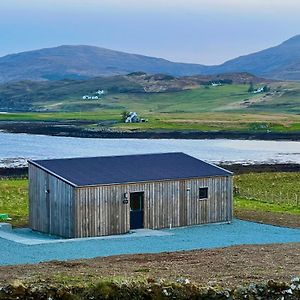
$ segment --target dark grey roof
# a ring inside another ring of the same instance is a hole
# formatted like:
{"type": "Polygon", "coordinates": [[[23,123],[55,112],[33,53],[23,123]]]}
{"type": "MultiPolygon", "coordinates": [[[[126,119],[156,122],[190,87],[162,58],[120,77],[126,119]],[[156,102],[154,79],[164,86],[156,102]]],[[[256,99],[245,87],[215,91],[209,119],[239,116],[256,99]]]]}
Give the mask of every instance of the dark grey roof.
{"type": "Polygon", "coordinates": [[[134,155],[84,158],[57,159],[29,161],[31,163],[58,177],[75,186],[99,185],[106,184],[115,184],[150,181],[194,178],[203,177],[232,175],[232,173],[228,171],[190,156],[183,153],[163,153],[159,154],[150,154],[134,155]]]}

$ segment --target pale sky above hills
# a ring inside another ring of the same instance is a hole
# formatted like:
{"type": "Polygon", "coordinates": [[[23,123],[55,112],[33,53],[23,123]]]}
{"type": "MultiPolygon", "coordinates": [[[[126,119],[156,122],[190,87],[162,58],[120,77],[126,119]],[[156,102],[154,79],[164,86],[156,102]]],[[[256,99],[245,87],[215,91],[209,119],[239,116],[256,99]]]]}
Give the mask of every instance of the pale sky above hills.
{"type": "Polygon", "coordinates": [[[193,62],[205,64],[218,64],[228,59],[276,45],[293,36],[300,33],[299,0],[190,0],[42,0],[0,0],[0,56],[22,51],[67,44],[88,44],[123,51],[161,57],[174,61],[193,62]]]}

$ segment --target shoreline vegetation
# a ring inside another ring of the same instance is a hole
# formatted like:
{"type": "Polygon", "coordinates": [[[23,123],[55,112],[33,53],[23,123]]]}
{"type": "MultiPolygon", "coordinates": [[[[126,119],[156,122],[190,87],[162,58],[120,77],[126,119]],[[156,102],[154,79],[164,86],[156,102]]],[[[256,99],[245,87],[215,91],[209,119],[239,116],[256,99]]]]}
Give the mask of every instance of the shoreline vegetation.
{"type": "Polygon", "coordinates": [[[210,129],[206,131],[188,130],[170,130],[158,129],[154,130],[150,129],[145,130],[135,129],[113,129],[109,127],[91,127],[91,123],[87,121],[60,122],[44,121],[36,121],[32,122],[26,121],[0,121],[0,131],[10,133],[21,133],[42,135],[70,137],[91,138],[109,138],[113,139],[117,138],[136,139],[234,139],[257,140],[275,140],[296,141],[300,141],[300,131],[288,132],[248,131],[244,131],[232,130],[228,131],[224,130],[219,131],[210,129]]]}

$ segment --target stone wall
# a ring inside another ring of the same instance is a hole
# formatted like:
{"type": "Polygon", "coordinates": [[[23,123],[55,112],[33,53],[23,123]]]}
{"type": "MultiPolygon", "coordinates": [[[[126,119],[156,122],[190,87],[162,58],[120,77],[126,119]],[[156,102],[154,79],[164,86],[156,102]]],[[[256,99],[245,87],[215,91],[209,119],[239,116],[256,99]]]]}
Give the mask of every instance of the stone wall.
{"type": "Polygon", "coordinates": [[[253,283],[247,286],[240,286],[233,289],[219,289],[208,287],[203,287],[190,283],[188,279],[181,278],[171,284],[164,281],[155,281],[150,279],[140,282],[128,282],[124,281],[118,282],[101,280],[96,284],[87,286],[81,285],[72,286],[64,285],[42,283],[36,284],[24,284],[20,281],[14,281],[13,283],[0,287],[0,299],[45,299],[49,300],[60,299],[66,300],[77,299],[128,299],[132,300],[151,299],[173,299],[186,300],[190,299],[221,300],[266,300],[300,300],[300,278],[295,278],[289,283],[270,281],[266,283],[257,284],[253,283]]]}

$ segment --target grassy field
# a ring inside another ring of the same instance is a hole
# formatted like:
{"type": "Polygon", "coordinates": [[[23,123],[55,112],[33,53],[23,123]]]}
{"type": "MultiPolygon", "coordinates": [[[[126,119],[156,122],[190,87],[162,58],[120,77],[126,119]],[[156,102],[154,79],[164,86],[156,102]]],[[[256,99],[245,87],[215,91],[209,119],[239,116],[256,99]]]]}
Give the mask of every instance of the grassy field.
{"type": "MultiPolygon", "coordinates": [[[[253,173],[234,176],[234,185],[239,189],[239,193],[235,193],[234,204],[236,210],[249,210],[265,212],[280,213],[286,213],[294,215],[300,214],[300,173],[253,173]]],[[[8,213],[12,219],[12,223],[16,226],[21,226],[26,225],[28,217],[28,208],[27,179],[18,179],[14,180],[0,180],[0,213],[8,213]]]]}
{"type": "Polygon", "coordinates": [[[275,132],[279,133],[292,132],[300,132],[300,116],[283,114],[248,114],[226,113],[217,112],[213,113],[148,113],[140,115],[148,120],[148,122],[142,123],[138,123],[126,124],[121,121],[121,111],[111,110],[110,111],[92,112],[73,112],[51,113],[18,113],[0,114],[0,121],[28,121],[32,122],[39,121],[50,121],[54,122],[67,121],[87,121],[91,124],[81,126],[98,129],[98,124],[107,121],[113,121],[116,123],[108,125],[117,130],[140,130],[144,131],[151,130],[165,130],[170,131],[174,130],[185,131],[229,131],[252,132],[275,132]]]}
{"type": "Polygon", "coordinates": [[[0,180],[0,213],[8,213],[10,218],[12,218],[12,224],[15,226],[25,226],[28,221],[28,181],[25,179],[8,180],[0,180]]]}
{"type": "Polygon", "coordinates": [[[216,131],[267,132],[300,132],[300,83],[271,83],[272,92],[255,95],[247,92],[248,85],[242,84],[235,84],[216,87],[201,87],[194,89],[176,92],[155,93],[131,92],[110,92],[100,100],[82,100],[77,94],[63,98],[50,96],[51,98],[42,102],[40,100],[32,103],[34,109],[42,110],[39,112],[33,112],[0,114],[0,121],[50,121],[81,120],[90,121],[89,128],[99,128],[98,124],[102,121],[115,121],[107,126],[120,130],[173,130],[216,131]],[[122,111],[136,111],[143,118],[149,122],[133,124],[123,124],[121,117],[122,111]]]}
{"type": "Polygon", "coordinates": [[[237,190],[235,197],[235,204],[236,208],[240,208],[278,212],[300,213],[300,173],[293,173],[283,172],[281,173],[253,173],[236,176],[234,183],[237,190]]]}

